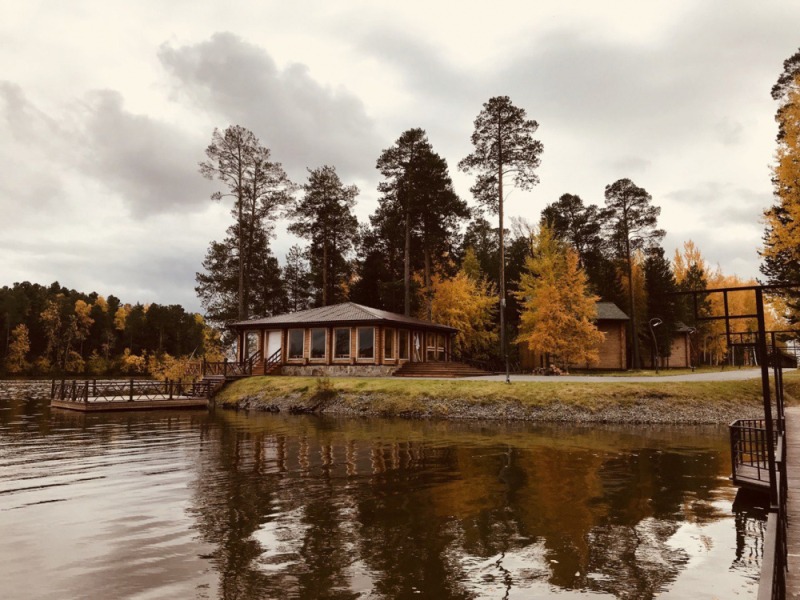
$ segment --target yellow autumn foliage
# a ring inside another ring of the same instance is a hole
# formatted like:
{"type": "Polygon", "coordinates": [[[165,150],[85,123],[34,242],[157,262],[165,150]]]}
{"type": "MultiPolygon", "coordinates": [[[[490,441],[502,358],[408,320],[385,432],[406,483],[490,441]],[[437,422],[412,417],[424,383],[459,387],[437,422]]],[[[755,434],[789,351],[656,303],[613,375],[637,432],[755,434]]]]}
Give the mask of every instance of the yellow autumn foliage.
{"type": "Polygon", "coordinates": [[[589,292],[585,273],[580,269],[578,255],[575,250],[556,239],[549,228],[542,226],[533,239],[534,256],[527,258],[516,295],[521,305],[520,330],[515,342],[527,344],[531,351],[541,354],[549,353],[558,365],[567,368],[571,365],[591,365],[599,362],[599,347],[605,336],[595,327],[597,297],[589,292]]]}
{"type": "MultiPolygon", "coordinates": [[[[489,352],[498,342],[498,335],[494,321],[497,308],[497,296],[492,286],[482,277],[471,277],[463,268],[451,279],[447,279],[436,273],[431,278],[431,319],[435,322],[459,329],[454,341],[453,353],[455,357],[467,357],[475,359],[484,359],[489,357],[489,352]]],[[[419,315],[425,319],[428,315],[419,315]]]]}

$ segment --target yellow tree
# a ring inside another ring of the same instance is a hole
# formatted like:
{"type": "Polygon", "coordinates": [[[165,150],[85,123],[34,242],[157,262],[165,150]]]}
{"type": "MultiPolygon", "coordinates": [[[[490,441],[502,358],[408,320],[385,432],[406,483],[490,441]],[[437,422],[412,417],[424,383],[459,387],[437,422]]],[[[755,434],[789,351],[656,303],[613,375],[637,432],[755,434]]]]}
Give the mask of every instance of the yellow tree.
{"type": "Polygon", "coordinates": [[[6,368],[9,373],[20,373],[27,370],[30,366],[26,358],[26,356],[30,350],[29,330],[25,324],[19,324],[13,329],[6,359],[6,368]]]}
{"type": "MultiPolygon", "coordinates": [[[[457,357],[468,357],[478,359],[488,358],[490,349],[497,344],[498,334],[494,322],[496,311],[496,292],[483,276],[471,276],[463,267],[452,279],[446,279],[435,273],[431,278],[431,319],[435,322],[450,326],[458,329],[454,342],[453,354],[457,357]]],[[[427,318],[427,311],[423,307],[420,317],[427,318]]]]}
{"type": "MultiPolygon", "coordinates": [[[[761,252],[764,261],[760,270],[772,284],[783,283],[800,284],[800,51],[784,63],[784,73],[772,91],[773,98],[779,102],[776,120],[779,126],[777,141],[776,161],[773,167],[773,184],[776,203],[765,212],[765,225],[764,245],[761,252]]],[[[800,322],[800,291],[792,290],[787,293],[790,322],[800,322]]]]}
{"type": "Polygon", "coordinates": [[[596,364],[599,360],[599,346],[605,336],[595,327],[597,296],[592,295],[588,289],[586,276],[579,266],[579,257],[575,250],[556,239],[549,228],[542,226],[533,241],[534,255],[527,258],[517,294],[521,307],[520,328],[516,342],[527,344],[531,351],[541,354],[549,353],[560,366],[596,364]]]}

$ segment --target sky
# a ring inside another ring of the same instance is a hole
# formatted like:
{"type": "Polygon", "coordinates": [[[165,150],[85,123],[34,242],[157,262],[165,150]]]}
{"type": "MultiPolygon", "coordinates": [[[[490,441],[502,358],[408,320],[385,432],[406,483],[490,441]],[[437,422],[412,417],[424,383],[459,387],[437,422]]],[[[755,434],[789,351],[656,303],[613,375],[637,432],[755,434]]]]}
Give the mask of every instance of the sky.
{"type": "MultiPolygon", "coordinates": [[[[253,131],[295,182],[304,183],[308,169],[333,164],[344,182],[360,187],[356,215],[364,223],[378,203],[376,158],[408,128],[423,127],[435,150],[448,161],[457,192],[472,205],[471,178],[455,167],[469,152],[474,119],[490,96],[506,95],[540,125],[535,137],[544,144],[538,187],[509,193],[505,214],[537,222],[542,209],[565,193],[579,194],[586,204],[604,205],[604,187],[623,177],[646,189],[662,212],[658,224],[668,232],[663,244],[669,257],[690,238],[713,266],[745,278],[758,276],[763,210],[773,202],[769,175],[775,149],[775,103],[769,95],[786,59],[800,47],[800,4],[783,0],[551,1],[439,2],[435,0],[382,3],[371,0],[314,1],[84,0],[0,1],[0,287],[24,280],[120,297],[124,302],[176,304],[201,311],[193,286],[210,241],[222,239],[231,221],[229,203],[210,200],[220,184],[203,179],[197,170],[213,131],[236,123],[253,131]]],[[[272,249],[281,261],[295,239],[278,223],[272,249]]]]}

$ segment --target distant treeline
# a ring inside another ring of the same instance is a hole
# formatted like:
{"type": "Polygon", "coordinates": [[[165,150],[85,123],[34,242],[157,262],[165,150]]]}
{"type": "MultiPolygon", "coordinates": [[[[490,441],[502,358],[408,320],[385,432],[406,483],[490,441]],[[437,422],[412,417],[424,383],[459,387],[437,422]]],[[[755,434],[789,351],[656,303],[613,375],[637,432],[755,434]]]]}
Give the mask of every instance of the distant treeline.
{"type": "Polygon", "coordinates": [[[45,287],[28,281],[0,288],[0,329],[2,336],[0,347],[0,372],[7,374],[55,374],[62,373],[102,375],[116,373],[144,373],[159,374],[174,368],[177,357],[219,355],[218,335],[206,325],[201,315],[188,312],[180,305],[126,304],[113,295],[104,297],[94,292],[87,294],[63,287],[57,282],[45,287]]]}

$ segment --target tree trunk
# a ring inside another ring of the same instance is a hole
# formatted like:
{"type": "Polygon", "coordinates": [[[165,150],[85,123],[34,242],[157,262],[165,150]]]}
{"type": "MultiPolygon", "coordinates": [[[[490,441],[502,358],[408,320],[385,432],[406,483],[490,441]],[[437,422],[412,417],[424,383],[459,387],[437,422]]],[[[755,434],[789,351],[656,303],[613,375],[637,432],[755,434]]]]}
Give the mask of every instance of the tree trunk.
{"type": "Polygon", "coordinates": [[[431,278],[431,253],[428,244],[426,243],[424,251],[424,275],[426,295],[427,315],[428,320],[432,321],[432,301],[431,278]]]}
{"type": "Polygon", "coordinates": [[[623,214],[625,233],[626,254],[629,289],[630,318],[631,330],[632,358],[632,369],[640,369],[639,347],[637,331],[636,310],[635,305],[634,284],[632,276],[632,264],[630,244],[630,234],[628,230],[627,214],[627,210],[623,209],[623,214]]]}
{"type": "Polygon", "coordinates": [[[500,324],[500,355],[502,359],[507,361],[505,322],[505,289],[504,268],[505,264],[504,243],[504,226],[503,203],[503,165],[502,142],[500,138],[500,126],[498,123],[498,197],[499,203],[498,207],[499,217],[499,244],[500,262],[499,266],[500,324]]]}
{"type": "Polygon", "coordinates": [[[410,253],[411,239],[410,216],[410,210],[408,204],[408,199],[406,199],[405,214],[405,233],[404,256],[404,312],[405,316],[410,316],[411,311],[410,272],[410,253]]]}
{"type": "Polygon", "coordinates": [[[322,305],[327,307],[328,303],[328,239],[323,239],[322,280],[322,305]]]}

